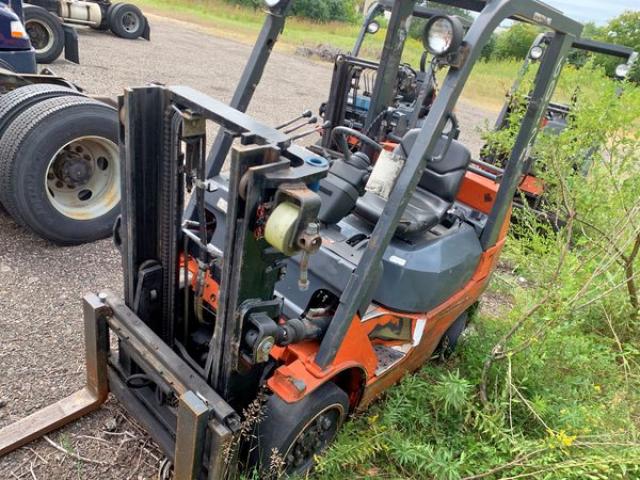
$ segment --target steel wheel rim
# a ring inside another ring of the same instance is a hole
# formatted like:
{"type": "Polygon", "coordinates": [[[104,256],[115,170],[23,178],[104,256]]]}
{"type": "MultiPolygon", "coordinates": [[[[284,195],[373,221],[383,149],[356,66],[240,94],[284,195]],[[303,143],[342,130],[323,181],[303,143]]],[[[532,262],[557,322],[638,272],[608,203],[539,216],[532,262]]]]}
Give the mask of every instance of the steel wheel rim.
{"type": "Polygon", "coordinates": [[[123,15],[121,22],[123,29],[129,33],[133,33],[137,31],[140,21],[138,15],[133,12],[128,12],[123,15]]]}
{"type": "Polygon", "coordinates": [[[326,407],[309,420],[293,441],[283,458],[286,473],[291,474],[298,473],[307,470],[313,463],[314,456],[322,452],[335,437],[340,426],[344,413],[344,409],[343,405],[336,403],[326,407]]]}
{"type": "Polygon", "coordinates": [[[120,198],[120,172],[118,146],[113,142],[103,137],[95,136],[86,136],[72,140],[59,149],[50,160],[45,175],[45,185],[48,198],[51,204],[57,211],[70,219],[84,221],[93,220],[106,214],[118,205],[120,198]]]}
{"type": "Polygon", "coordinates": [[[28,20],[25,25],[25,29],[36,52],[41,53],[48,51],[54,45],[54,33],[50,26],[37,20],[28,20]],[[46,43],[44,40],[46,37],[46,43]]]}

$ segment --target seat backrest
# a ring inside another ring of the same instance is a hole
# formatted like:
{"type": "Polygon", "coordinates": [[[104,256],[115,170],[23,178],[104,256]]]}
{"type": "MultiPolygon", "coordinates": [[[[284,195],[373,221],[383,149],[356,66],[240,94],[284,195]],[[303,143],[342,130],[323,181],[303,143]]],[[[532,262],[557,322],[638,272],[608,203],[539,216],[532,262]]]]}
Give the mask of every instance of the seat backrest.
{"type": "MultiPolygon", "coordinates": [[[[469,151],[463,144],[456,140],[452,140],[442,160],[428,162],[419,183],[420,188],[426,190],[451,203],[455,200],[467,168],[471,160],[471,155],[469,151]]],[[[420,129],[411,129],[403,138],[399,147],[406,159],[420,134],[420,129]]],[[[436,157],[441,156],[447,144],[447,137],[440,138],[436,147],[436,157]]]]}

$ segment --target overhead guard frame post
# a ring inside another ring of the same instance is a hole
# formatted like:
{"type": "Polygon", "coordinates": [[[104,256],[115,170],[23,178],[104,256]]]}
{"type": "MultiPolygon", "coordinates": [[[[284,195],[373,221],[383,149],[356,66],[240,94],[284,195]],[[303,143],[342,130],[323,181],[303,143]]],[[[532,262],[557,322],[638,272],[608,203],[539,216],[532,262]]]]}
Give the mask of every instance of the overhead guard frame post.
{"type": "MultiPolygon", "coordinates": [[[[320,368],[326,368],[334,359],[359,308],[367,299],[381,261],[407,205],[417,186],[421,172],[432,155],[446,123],[484,46],[489,40],[491,35],[503,20],[514,17],[545,26],[556,31],[558,35],[553,47],[555,53],[549,56],[537,79],[544,85],[538,85],[535,92],[536,100],[531,102],[525,123],[523,123],[513,156],[521,163],[511,168],[519,170],[527,147],[532,139],[526,129],[544,111],[554,84],[553,75],[559,74],[563,62],[552,64],[565,56],[572,41],[581,35],[582,25],[541,2],[530,0],[496,0],[489,2],[476,2],[484,7],[465,36],[466,60],[459,69],[450,69],[420,132],[419,136],[398,177],[384,209],[373,231],[362,259],[348,281],[333,319],[321,343],[315,362],[320,368]]],[[[498,198],[492,210],[489,224],[483,235],[482,242],[485,248],[491,245],[497,233],[497,227],[503,223],[513,195],[511,182],[502,180],[498,198]]],[[[467,3],[467,0],[457,2],[449,1],[440,3],[467,3]]]]}
{"type": "MultiPolygon", "coordinates": [[[[237,86],[229,106],[242,112],[246,111],[260,82],[272,51],[285,25],[287,13],[293,0],[282,0],[275,10],[270,10],[237,86]]],[[[207,177],[211,178],[219,174],[222,169],[233,142],[233,133],[221,128],[216,137],[207,159],[207,177]]]]}
{"type": "Polygon", "coordinates": [[[369,132],[379,116],[392,102],[396,87],[398,71],[408,32],[410,18],[413,12],[416,0],[396,0],[393,5],[386,36],[371,98],[371,103],[366,119],[364,131],[370,133],[373,138],[377,137],[377,131],[369,132]]]}

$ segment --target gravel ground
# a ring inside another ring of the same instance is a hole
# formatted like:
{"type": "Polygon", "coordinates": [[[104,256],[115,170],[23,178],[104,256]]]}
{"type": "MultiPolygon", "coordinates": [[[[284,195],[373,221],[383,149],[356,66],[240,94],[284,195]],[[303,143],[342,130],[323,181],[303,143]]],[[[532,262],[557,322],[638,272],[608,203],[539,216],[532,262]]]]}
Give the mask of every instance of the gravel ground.
{"type": "MultiPolygon", "coordinates": [[[[120,259],[109,240],[72,248],[55,247],[20,229],[0,208],[0,428],[81,388],[84,378],[81,295],[106,288],[121,292],[120,259]]],[[[249,46],[211,36],[201,27],[151,15],[152,42],[123,40],[108,34],[87,30],[80,31],[81,66],[59,61],[52,65],[53,70],[82,86],[90,93],[113,96],[121,93],[124,87],[152,82],[190,85],[224,101],[229,100],[250,51],[249,46]]],[[[101,410],[50,436],[50,441],[71,453],[65,453],[43,439],[0,459],[0,479],[86,479],[115,480],[156,478],[163,455],[141,429],[129,420],[115,400],[110,400],[101,410]]],[[[275,124],[296,116],[306,108],[314,109],[326,99],[332,71],[330,65],[275,52],[249,112],[262,121],[275,124]]],[[[464,104],[458,113],[468,136],[466,143],[476,152],[480,144],[476,129],[487,116],[487,112],[464,104]]]]}

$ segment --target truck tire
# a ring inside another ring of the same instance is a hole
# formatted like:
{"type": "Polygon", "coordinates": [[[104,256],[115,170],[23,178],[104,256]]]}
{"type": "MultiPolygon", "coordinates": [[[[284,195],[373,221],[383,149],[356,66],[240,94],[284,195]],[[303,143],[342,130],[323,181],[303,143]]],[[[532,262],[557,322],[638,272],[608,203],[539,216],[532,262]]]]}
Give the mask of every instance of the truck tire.
{"type": "Polygon", "coordinates": [[[142,35],[146,26],[146,19],[140,9],[134,5],[121,3],[113,6],[108,15],[109,23],[111,31],[117,36],[127,39],[136,39],[142,35]]]}
{"type": "Polygon", "coordinates": [[[33,84],[18,88],[0,96],[0,138],[11,122],[23,111],[36,103],[48,98],[63,96],[84,96],[81,92],[67,87],[51,84],[42,83],[44,84],[33,84]]]}
{"type": "Polygon", "coordinates": [[[36,53],[36,62],[40,64],[49,64],[56,60],[60,55],[64,48],[64,31],[61,22],[58,17],[41,7],[34,5],[24,5],[25,27],[36,53]]]}
{"type": "Polygon", "coordinates": [[[46,99],[23,111],[7,128],[0,141],[0,201],[14,220],[44,238],[60,245],[76,245],[108,237],[119,213],[120,193],[120,173],[118,143],[118,112],[108,105],[83,97],[66,96],[46,99]]]}
{"type": "Polygon", "coordinates": [[[320,454],[335,438],[349,411],[349,399],[347,394],[334,383],[327,382],[296,403],[288,404],[276,395],[272,395],[267,402],[263,419],[257,426],[257,430],[250,453],[250,462],[260,470],[264,478],[278,477],[282,474],[295,477],[302,476],[314,466],[314,456],[320,454]],[[283,471],[279,472],[268,471],[273,463],[283,463],[283,471]],[[278,456],[278,462],[272,462],[274,454],[278,456]]]}

